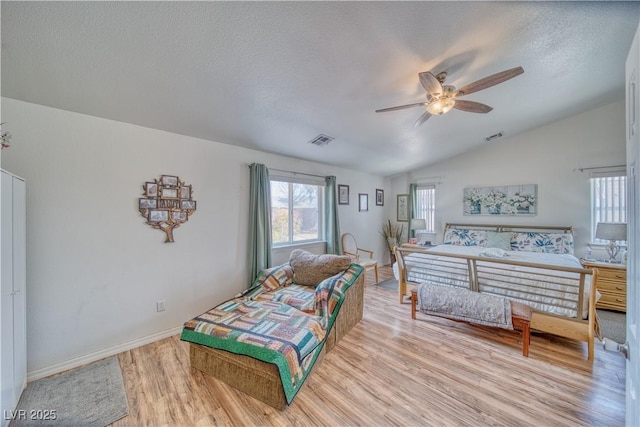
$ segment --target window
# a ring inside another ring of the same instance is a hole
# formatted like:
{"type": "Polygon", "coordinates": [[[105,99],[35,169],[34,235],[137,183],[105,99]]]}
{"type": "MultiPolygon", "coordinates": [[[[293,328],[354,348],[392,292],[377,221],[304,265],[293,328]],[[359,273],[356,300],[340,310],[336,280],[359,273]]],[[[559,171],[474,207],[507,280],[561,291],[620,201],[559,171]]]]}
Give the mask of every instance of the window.
{"type": "Polygon", "coordinates": [[[287,178],[273,177],[271,181],[271,227],[273,246],[279,246],[297,243],[319,241],[323,239],[322,220],[324,185],[311,182],[296,182],[287,178]]]}
{"type": "Polygon", "coordinates": [[[426,231],[431,233],[435,232],[435,185],[430,185],[428,186],[421,186],[416,189],[416,199],[415,203],[416,211],[416,218],[425,219],[427,228],[426,231]]]}
{"type": "Polygon", "coordinates": [[[591,221],[591,241],[604,244],[609,242],[599,239],[594,239],[597,222],[627,222],[627,218],[626,214],[627,210],[626,199],[627,192],[625,171],[598,174],[594,173],[591,179],[591,206],[592,210],[591,221]]]}

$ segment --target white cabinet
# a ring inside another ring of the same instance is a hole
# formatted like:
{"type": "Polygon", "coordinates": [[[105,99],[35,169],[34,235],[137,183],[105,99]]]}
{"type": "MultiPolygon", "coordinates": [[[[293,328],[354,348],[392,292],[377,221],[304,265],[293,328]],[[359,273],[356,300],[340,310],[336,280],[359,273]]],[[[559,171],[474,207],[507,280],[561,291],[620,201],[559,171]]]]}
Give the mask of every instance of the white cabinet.
{"type": "Polygon", "coordinates": [[[20,396],[26,385],[26,317],[25,276],[26,262],[25,228],[26,219],[25,186],[24,180],[4,171],[0,171],[1,196],[0,207],[0,280],[1,284],[0,317],[0,401],[2,412],[2,425],[8,425],[8,418],[17,405],[20,396]]]}

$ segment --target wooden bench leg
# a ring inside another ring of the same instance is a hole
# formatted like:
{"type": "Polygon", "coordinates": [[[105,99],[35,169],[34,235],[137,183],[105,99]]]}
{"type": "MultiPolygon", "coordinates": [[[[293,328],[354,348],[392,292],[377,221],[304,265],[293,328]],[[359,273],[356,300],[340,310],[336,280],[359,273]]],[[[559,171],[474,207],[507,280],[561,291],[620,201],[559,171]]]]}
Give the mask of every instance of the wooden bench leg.
{"type": "Polygon", "coordinates": [[[513,316],[512,319],[514,328],[522,330],[521,340],[522,338],[522,346],[523,356],[528,357],[529,353],[530,337],[530,323],[529,319],[513,316]]]}
{"type": "Polygon", "coordinates": [[[415,289],[411,290],[411,297],[410,295],[411,303],[411,318],[415,320],[416,318],[417,298],[417,292],[415,289]]]}

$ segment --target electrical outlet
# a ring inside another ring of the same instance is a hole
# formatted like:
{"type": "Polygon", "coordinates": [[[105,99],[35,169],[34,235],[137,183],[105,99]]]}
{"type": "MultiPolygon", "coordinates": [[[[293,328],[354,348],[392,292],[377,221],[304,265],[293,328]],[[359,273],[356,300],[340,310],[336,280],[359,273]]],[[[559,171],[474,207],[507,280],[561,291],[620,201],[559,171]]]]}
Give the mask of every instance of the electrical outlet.
{"type": "Polygon", "coordinates": [[[156,305],[157,311],[158,312],[164,312],[166,308],[165,307],[165,300],[159,300],[161,301],[157,301],[156,305]]]}

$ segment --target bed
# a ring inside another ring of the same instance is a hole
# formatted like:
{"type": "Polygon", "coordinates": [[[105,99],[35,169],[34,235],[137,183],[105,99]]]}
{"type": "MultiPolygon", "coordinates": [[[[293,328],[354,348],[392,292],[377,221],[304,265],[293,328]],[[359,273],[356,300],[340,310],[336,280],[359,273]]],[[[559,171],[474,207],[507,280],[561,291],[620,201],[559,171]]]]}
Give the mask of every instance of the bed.
{"type": "Polygon", "coordinates": [[[595,307],[598,296],[596,288],[597,270],[583,268],[580,262],[573,254],[573,231],[571,227],[554,227],[454,224],[446,224],[442,245],[426,248],[414,245],[408,245],[397,248],[394,272],[399,283],[399,299],[401,304],[419,283],[463,287],[473,291],[503,296],[528,305],[533,309],[531,329],[588,342],[588,360],[594,360],[594,336],[599,335],[595,307]]]}

